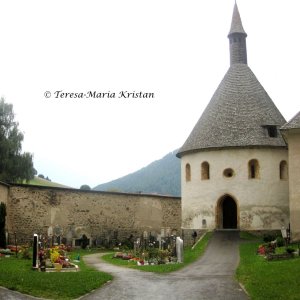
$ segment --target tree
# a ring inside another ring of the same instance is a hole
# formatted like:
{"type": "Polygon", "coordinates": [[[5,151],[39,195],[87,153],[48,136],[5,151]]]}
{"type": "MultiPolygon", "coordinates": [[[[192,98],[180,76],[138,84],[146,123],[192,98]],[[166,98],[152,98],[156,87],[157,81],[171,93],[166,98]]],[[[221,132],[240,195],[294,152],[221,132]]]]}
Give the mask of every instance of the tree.
{"type": "Polygon", "coordinates": [[[47,176],[46,178],[43,174],[39,174],[38,177],[45,180],[50,181],[52,180],[47,176]]]}
{"type": "Polygon", "coordinates": [[[0,158],[1,156],[0,165],[0,180],[8,182],[16,182],[25,180],[28,181],[34,178],[36,171],[33,166],[33,155],[27,152],[22,153],[22,146],[21,144],[24,138],[23,134],[19,131],[18,126],[19,124],[14,119],[13,105],[5,103],[4,99],[2,97],[0,100],[0,158]]]}
{"type": "Polygon", "coordinates": [[[91,190],[90,186],[85,184],[81,186],[80,189],[83,190],[91,190]]]}
{"type": "Polygon", "coordinates": [[[6,240],[5,229],[6,211],[6,207],[5,203],[1,202],[0,205],[0,248],[6,248],[6,240]]]}

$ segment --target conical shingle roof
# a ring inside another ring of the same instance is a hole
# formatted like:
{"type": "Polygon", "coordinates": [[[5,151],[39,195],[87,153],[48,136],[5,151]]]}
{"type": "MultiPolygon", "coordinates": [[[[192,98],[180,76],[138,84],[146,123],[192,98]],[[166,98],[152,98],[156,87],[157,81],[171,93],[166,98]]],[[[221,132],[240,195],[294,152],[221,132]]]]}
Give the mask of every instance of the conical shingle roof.
{"type": "Polygon", "coordinates": [[[209,149],[239,147],[285,147],[286,145],[278,129],[286,122],[281,114],[250,68],[245,64],[233,64],[227,72],[208,105],[188,138],[176,156],[182,157],[185,153],[209,149]],[[269,137],[267,127],[276,125],[277,137],[269,137]]]}
{"type": "Polygon", "coordinates": [[[300,129],[300,112],[298,112],[292,119],[281,127],[281,130],[298,129],[300,129]]]}
{"type": "Polygon", "coordinates": [[[206,149],[215,149],[235,147],[251,148],[256,147],[286,147],[286,144],[279,130],[286,122],[281,114],[271,99],[247,64],[246,33],[243,28],[239,12],[235,3],[232,19],[231,28],[228,36],[230,43],[230,57],[231,65],[208,105],[186,141],[176,156],[181,157],[187,153],[205,150],[206,149]]]}

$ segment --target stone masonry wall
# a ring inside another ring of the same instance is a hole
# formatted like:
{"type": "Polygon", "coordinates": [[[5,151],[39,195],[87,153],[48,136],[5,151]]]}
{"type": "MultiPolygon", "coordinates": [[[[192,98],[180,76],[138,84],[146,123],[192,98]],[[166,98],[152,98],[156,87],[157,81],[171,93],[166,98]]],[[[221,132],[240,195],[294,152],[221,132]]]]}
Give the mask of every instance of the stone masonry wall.
{"type": "Polygon", "coordinates": [[[92,242],[107,243],[113,241],[121,241],[130,237],[141,237],[147,231],[148,236],[160,234],[162,229],[180,234],[181,224],[181,198],[164,196],[87,191],[72,189],[18,185],[12,185],[10,189],[8,205],[9,232],[10,236],[15,232],[17,232],[19,242],[31,241],[34,232],[46,237],[49,232],[62,238],[70,245],[76,239],[80,239],[84,233],[92,242]]]}

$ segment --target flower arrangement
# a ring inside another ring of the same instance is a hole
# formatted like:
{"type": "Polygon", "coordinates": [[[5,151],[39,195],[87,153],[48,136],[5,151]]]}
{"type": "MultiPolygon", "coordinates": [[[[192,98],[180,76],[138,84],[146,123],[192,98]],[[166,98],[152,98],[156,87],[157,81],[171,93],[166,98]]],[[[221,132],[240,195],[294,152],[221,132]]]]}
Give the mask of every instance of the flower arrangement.
{"type": "Polygon", "coordinates": [[[174,258],[171,257],[171,253],[168,249],[164,250],[160,250],[156,248],[152,248],[147,251],[143,251],[136,253],[136,255],[126,252],[116,252],[113,256],[112,258],[126,260],[133,262],[134,262],[138,265],[143,266],[141,265],[156,264],[163,264],[167,263],[174,262],[174,258]]]}
{"type": "Polygon", "coordinates": [[[58,263],[60,259],[60,254],[56,248],[52,248],[51,250],[50,248],[50,259],[52,263],[58,263]]]}
{"type": "Polygon", "coordinates": [[[40,268],[51,268],[55,267],[56,269],[67,268],[75,267],[75,265],[71,263],[67,255],[67,251],[64,249],[69,249],[63,245],[59,245],[61,246],[56,246],[51,248],[43,249],[40,250],[38,254],[40,263],[40,268]],[[57,268],[59,264],[61,267],[57,268]]]}

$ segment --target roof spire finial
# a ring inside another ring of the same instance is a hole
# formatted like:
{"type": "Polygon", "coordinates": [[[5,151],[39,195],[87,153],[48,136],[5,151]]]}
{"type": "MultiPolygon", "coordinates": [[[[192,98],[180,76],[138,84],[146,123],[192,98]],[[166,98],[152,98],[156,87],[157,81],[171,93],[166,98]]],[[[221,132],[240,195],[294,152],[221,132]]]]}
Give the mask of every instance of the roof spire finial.
{"type": "Polygon", "coordinates": [[[232,17],[232,21],[230,30],[229,35],[233,33],[242,33],[246,35],[247,37],[247,35],[243,28],[241,19],[238,8],[236,1],[236,0],[235,1],[235,3],[232,17]]]}
{"type": "Polygon", "coordinates": [[[247,64],[247,60],[246,39],[247,35],[243,28],[242,22],[241,19],[237,5],[236,0],[235,1],[235,3],[232,18],[231,27],[228,36],[230,43],[230,64],[239,63],[247,64]]]}

